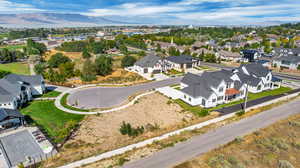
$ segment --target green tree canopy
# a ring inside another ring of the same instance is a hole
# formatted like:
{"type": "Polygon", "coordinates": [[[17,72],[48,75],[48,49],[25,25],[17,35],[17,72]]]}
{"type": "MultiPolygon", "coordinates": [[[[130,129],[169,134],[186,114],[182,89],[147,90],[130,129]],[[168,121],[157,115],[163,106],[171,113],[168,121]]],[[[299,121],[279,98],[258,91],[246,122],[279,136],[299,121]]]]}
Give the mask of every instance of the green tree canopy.
{"type": "Polygon", "coordinates": [[[82,71],[81,76],[82,81],[88,82],[92,81],[96,79],[96,72],[95,63],[94,65],[90,59],[88,59],[84,62],[82,71]]]}
{"type": "Polygon", "coordinates": [[[111,57],[107,57],[102,55],[103,56],[99,56],[95,61],[96,71],[98,75],[105,76],[111,73],[112,71],[112,59],[111,57]]]}
{"type": "Polygon", "coordinates": [[[61,53],[57,53],[53,55],[48,61],[48,65],[53,68],[57,68],[59,65],[67,62],[71,62],[71,60],[67,57],[65,56],[61,53]]]}
{"type": "Polygon", "coordinates": [[[136,61],[136,59],[132,56],[126,56],[122,59],[121,63],[122,67],[128,67],[134,65],[134,64],[136,61]]]}

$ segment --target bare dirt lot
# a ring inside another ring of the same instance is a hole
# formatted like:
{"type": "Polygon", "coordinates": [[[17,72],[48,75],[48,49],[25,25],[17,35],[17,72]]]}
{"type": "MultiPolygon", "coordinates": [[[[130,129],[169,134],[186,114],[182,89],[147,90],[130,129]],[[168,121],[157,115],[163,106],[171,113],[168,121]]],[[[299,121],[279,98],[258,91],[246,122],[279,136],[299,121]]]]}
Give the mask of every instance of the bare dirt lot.
{"type": "Polygon", "coordinates": [[[81,124],[80,128],[64,146],[56,158],[46,163],[45,167],[53,167],[77,160],[85,158],[89,156],[101,153],[124,146],[168,132],[199,122],[207,120],[216,117],[216,114],[212,114],[208,116],[199,118],[189,112],[185,112],[180,106],[174,103],[170,103],[169,99],[163,96],[158,93],[154,93],[142,98],[134,105],[126,109],[116,112],[107,114],[88,116],[81,124]],[[145,133],[137,137],[133,138],[126,135],[122,135],[119,130],[123,121],[130,124],[134,127],[141,126],[145,126],[145,133]],[[151,127],[155,127],[155,129],[151,129],[151,127]]]}

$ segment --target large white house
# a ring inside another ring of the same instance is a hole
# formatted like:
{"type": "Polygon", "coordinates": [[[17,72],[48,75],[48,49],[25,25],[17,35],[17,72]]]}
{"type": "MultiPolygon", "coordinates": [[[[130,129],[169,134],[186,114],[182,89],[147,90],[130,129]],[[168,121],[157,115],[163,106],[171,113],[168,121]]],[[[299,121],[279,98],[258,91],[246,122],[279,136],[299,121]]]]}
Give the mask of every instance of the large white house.
{"type": "Polygon", "coordinates": [[[45,91],[45,85],[43,77],[39,75],[33,76],[19,75],[13,74],[9,74],[0,80],[0,108],[15,109],[16,109],[23,104],[31,100],[33,96],[42,95],[45,91]]]}
{"type": "Polygon", "coordinates": [[[179,56],[170,56],[166,58],[163,59],[153,54],[150,54],[137,61],[132,68],[133,70],[134,71],[140,74],[155,74],[167,71],[168,70],[174,69],[180,71],[184,71],[188,69],[193,68],[200,65],[200,60],[192,57],[183,55],[179,56]]]}
{"type": "Polygon", "coordinates": [[[205,72],[201,75],[197,75],[189,73],[185,76],[181,82],[181,90],[183,94],[181,99],[187,103],[193,106],[197,106],[199,105],[206,108],[214,107],[220,104],[226,103],[235,100],[241,99],[245,97],[247,88],[249,92],[256,93],[271,89],[280,87],[281,80],[273,77],[271,71],[259,64],[254,63],[252,64],[243,65],[233,71],[224,70],[213,72],[205,72]]]}
{"type": "Polygon", "coordinates": [[[134,71],[140,74],[150,74],[161,73],[163,71],[163,67],[162,60],[161,58],[153,54],[151,54],[144,57],[138,61],[134,64],[133,69],[134,71]]]}

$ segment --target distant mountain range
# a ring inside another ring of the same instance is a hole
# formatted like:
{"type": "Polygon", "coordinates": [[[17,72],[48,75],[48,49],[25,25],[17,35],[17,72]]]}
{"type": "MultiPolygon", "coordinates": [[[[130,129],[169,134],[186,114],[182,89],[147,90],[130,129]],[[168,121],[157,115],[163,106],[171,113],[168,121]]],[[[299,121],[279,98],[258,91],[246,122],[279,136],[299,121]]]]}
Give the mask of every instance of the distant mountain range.
{"type": "Polygon", "coordinates": [[[112,25],[137,24],[139,23],[130,22],[126,22],[115,20],[110,18],[98,17],[87,16],[79,14],[71,14],[49,13],[33,13],[31,14],[0,14],[0,26],[11,27],[65,27],[86,26],[112,25]]]}
{"type": "MultiPolygon", "coordinates": [[[[158,19],[154,17],[153,18],[149,17],[137,16],[133,17],[127,16],[106,16],[104,17],[88,16],[80,14],[75,14],[69,13],[71,14],[61,13],[33,13],[29,14],[0,14],[0,27],[6,27],[21,28],[26,27],[26,28],[49,27],[89,27],[93,26],[116,25],[139,25],[143,24],[156,25],[164,25],[168,24],[179,25],[183,23],[179,21],[178,22],[178,18],[170,16],[171,17],[158,19]]],[[[275,21],[271,20],[264,22],[250,23],[244,26],[260,25],[258,26],[278,25],[286,22],[274,20],[275,21]]],[[[204,23],[200,23],[196,21],[190,20],[186,20],[186,23],[194,25],[207,26],[224,26],[221,24],[211,24],[215,22],[204,23]]],[[[234,26],[243,26],[241,25],[231,25],[234,26]]]]}

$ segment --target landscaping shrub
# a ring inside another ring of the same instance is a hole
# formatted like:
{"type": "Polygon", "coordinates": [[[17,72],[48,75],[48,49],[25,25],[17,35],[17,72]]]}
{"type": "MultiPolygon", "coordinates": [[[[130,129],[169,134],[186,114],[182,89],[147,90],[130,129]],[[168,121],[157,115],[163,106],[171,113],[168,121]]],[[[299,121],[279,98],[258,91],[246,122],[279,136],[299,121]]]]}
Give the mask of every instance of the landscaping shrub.
{"type": "Polygon", "coordinates": [[[245,111],[243,110],[240,111],[235,114],[238,116],[243,116],[245,113],[245,111]]]}
{"type": "Polygon", "coordinates": [[[143,126],[139,127],[136,128],[132,127],[130,123],[127,123],[123,121],[123,122],[120,129],[120,133],[123,135],[128,135],[130,137],[135,137],[139,135],[144,133],[144,128],[143,126]]]}
{"type": "Polygon", "coordinates": [[[0,79],[4,77],[9,74],[11,73],[8,71],[0,70],[0,79]]]}
{"type": "Polygon", "coordinates": [[[120,158],[118,161],[117,165],[120,166],[124,165],[125,163],[129,161],[129,160],[124,158],[120,158]]]}

